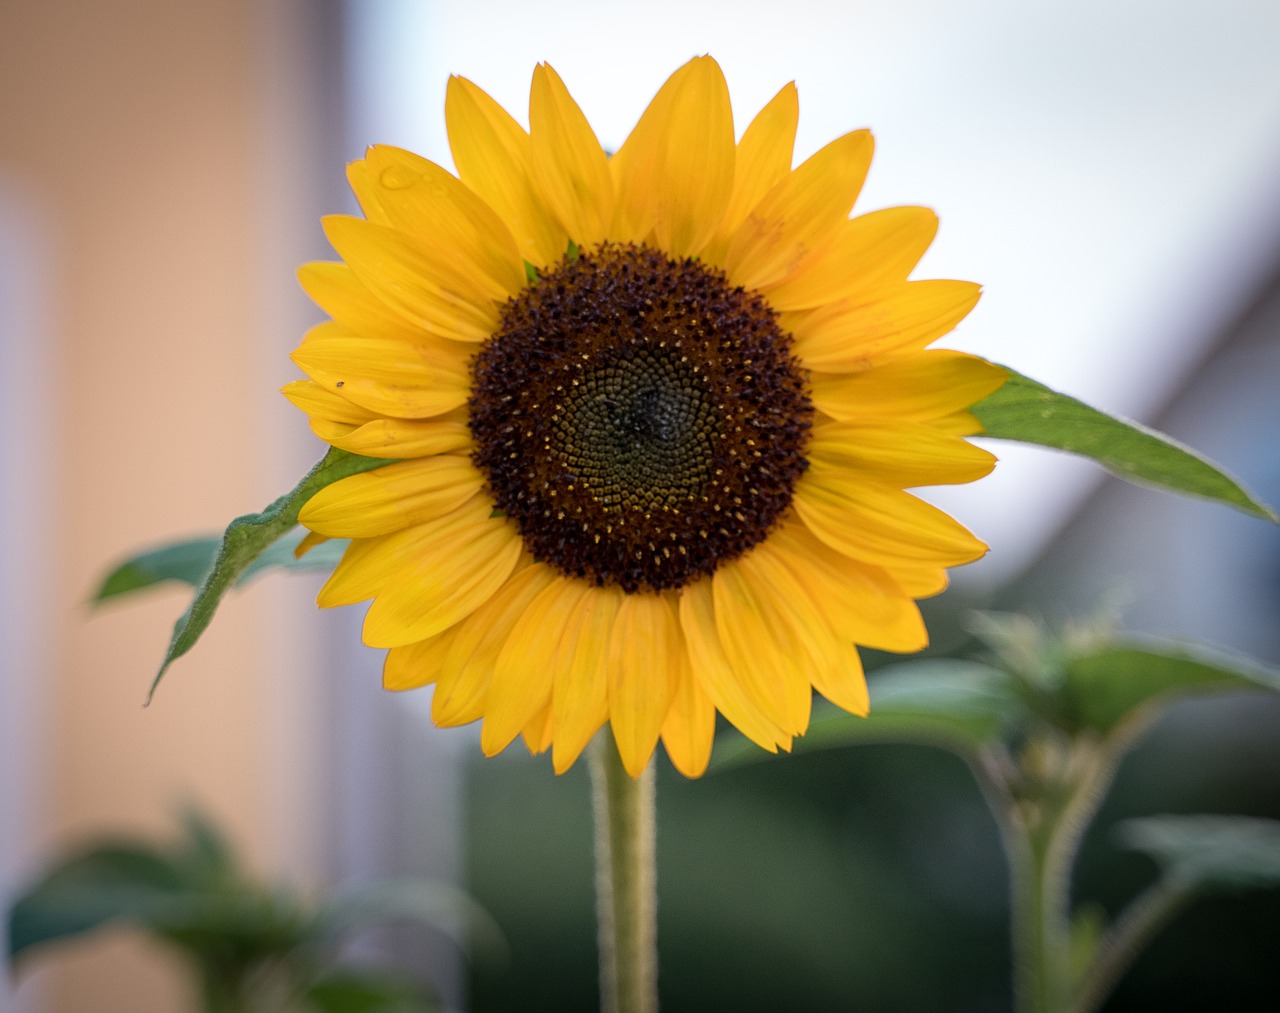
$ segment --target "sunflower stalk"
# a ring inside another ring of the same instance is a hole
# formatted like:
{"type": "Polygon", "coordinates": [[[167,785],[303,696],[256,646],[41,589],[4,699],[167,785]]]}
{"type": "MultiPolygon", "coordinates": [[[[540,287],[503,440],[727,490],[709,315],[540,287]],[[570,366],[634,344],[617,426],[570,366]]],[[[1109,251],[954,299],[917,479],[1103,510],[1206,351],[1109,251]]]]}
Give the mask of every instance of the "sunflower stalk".
{"type": "Polygon", "coordinates": [[[655,832],[655,790],[652,764],[635,780],[627,774],[607,732],[599,734],[588,750],[593,790],[598,931],[602,1013],[657,1013],[657,988],[655,832]]]}
{"type": "MultiPolygon", "coordinates": [[[[1000,828],[1010,867],[1011,923],[1016,1005],[1020,1013],[1064,1013],[1076,989],[1071,962],[1071,878],[1081,840],[1111,782],[1122,750],[1113,743],[1088,743],[1076,741],[1057,757],[1060,764],[1053,778],[1034,768],[1044,763],[1044,750],[1028,749],[1017,765],[1006,753],[988,753],[974,771],[1000,828]]],[[[1100,951],[1097,961],[1104,962],[1106,954],[1100,951]]]]}
{"type": "Polygon", "coordinates": [[[1100,944],[1093,960],[1077,985],[1070,1008],[1070,1013],[1097,1013],[1142,949],[1183,909],[1194,894],[1190,886],[1175,879],[1158,882],[1134,900],[1108,931],[1100,944]]]}

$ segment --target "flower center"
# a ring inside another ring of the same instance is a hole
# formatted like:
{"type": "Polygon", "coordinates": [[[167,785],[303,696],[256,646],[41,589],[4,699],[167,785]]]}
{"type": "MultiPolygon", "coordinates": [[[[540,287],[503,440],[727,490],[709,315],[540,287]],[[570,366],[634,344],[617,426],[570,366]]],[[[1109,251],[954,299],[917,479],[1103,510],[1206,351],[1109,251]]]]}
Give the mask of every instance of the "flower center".
{"type": "Polygon", "coordinates": [[[633,592],[680,587],[762,542],[792,500],[795,483],[807,465],[803,455],[813,412],[790,340],[762,298],[730,285],[722,273],[692,260],[677,261],[645,246],[604,244],[596,250],[565,261],[505,304],[499,331],[482,345],[472,364],[470,419],[475,459],[499,508],[515,522],[531,554],[567,574],[633,592]]]}

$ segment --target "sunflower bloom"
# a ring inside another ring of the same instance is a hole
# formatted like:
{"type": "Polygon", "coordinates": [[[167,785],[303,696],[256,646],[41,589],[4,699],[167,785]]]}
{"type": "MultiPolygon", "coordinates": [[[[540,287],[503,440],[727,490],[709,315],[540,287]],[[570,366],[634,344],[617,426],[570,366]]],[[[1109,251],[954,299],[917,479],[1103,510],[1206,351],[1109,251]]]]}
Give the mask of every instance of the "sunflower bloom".
{"type": "Polygon", "coordinates": [[[401,149],[374,146],[347,174],[366,217],[330,216],[324,227],[342,262],[305,265],[301,284],[331,319],[308,332],[292,359],[309,377],[283,389],[329,445],[394,462],[321,490],[300,514],[315,539],[353,539],[318,600],[325,607],[371,600],[363,640],[388,649],[383,682],[394,691],[434,684],[433,719],[442,726],[482,721],[482,750],[493,756],[518,737],[564,772],[607,722],[627,771],[637,777],[661,740],[675,767],[692,778],[707,767],[717,712],[766,750],[786,749],[808,727],[813,690],[852,713],[867,714],[868,697],[856,645],[913,653],[928,640],[915,600],[943,590],[947,568],[977,559],[986,547],[955,520],[904,490],[974,480],[990,472],[995,458],[964,440],[981,429],[968,408],[1000,385],[1005,374],[977,357],[926,347],[955,326],[978,301],[974,283],[907,279],[937,229],[932,211],[904,206],[849,218],[873,155],[869,131],[849,132],[792,168],[798,101],[787,84],[736,138],[727,85],[715,60],[700,56],[671,75],[619,150],[609,157],[555,71],[542,64],[533,71],[528,132],[471,81],[450,79],[445,110],[457,175],[401,149]]]}

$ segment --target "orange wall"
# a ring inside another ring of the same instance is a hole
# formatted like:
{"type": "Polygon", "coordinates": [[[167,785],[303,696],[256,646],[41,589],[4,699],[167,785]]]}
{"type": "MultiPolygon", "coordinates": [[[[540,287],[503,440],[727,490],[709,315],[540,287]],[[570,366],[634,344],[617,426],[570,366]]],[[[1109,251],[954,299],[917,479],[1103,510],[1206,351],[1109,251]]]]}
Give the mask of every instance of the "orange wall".
{"type": "MultiPolygon", "coordinates": [[[[279,672],[281,651],[266,644],[266,629],[296,612],[278,587],[260,587],[227,603],[195,653],[177,663],[149,710],[140,703],[185,595],[177,591],[91,614],[83,604],[98,576],[124,551],[173,536],[217,529],[237,514],[261,507],[295,478],[277,465],[298,451],[301,426],[273,390],[293,376],[284,355],[297,335],[266,334],[292,313],[294,295],[279,234],[281,209],[263,210],[284,169],[266,159],[289,146],[267,121],[297,97],[268,67],[270,32],[282,24],[281,6],[245,0],[46,1],[0,4],[0,177],[41,208],[52,258],[52,346],[45,350],[52,385],[47,470],[26,480],[41,484],[54,509],[46,563],[51,567],[43,755],[29,758],[43,778],[45,825],[36,832],[46,848],[107,829],[171,834],[175,804],[195,798],[221,821],[257,866],[274,865],[309,837],[305,804],[306,684],[299,671],[279,672]]],[[[144,1013],[185,1008],[184,983],[162,954],[119,936],[37,959],[52,1010],[144,1013]]]]}

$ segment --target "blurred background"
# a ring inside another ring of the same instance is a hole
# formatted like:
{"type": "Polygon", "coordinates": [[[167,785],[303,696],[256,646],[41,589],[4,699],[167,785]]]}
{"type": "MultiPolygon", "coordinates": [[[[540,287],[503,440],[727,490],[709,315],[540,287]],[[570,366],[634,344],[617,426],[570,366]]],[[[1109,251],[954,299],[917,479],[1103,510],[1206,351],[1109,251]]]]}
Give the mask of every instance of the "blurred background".
{"type": "MultiPolygon", "coordinates": [[[[10,896],[60,847],[108,831],[171,836],[177,806],[195,800],[228,831],[256,870],[315,889],[403,872],[461,884],[490,909],[509,937],[510,963],[470,966],[442,935],[370,940],[366,949],[429,975],[452,1008],[592,1010],[596,1000],[586,771],[555,779],[547,762],[514,755],[480,763],[473,733],[430,728],[427,692],[395,698],[380,691],[380,653],[358,647],[359,610],[317,614],[314,579],[271,577],[227,601],[200,647],[177,664],[149,709],[141,702],[185,592],[92,613],[86,603],[100,575],[126,553],[176,537],[212,532],[286,489],[323,449],[276,389],[296,376],[286,356],[317,314],[291,280],[297,263],[327,256],[319,215],[353,209],[341,168],[372,142],[400,144],[450,166],[442,114],[447,75],[470,76],[522,120],[533,63],[547,59],[563,76],[608,148],[616,148],[664,77],[694,53],[711,52],[726,70],[740,129],[784,82],[797,80],[802,109],[797,161],[848,128],[872,126],[879,149],[859,210],[921,202],[939,210],[943,229],[917,275],[981,280],[985,299],[949,341],[1179,438],[1224,464],[1270,504],[1280,503],[1280,69],[1280,6],[1272,0],[1145,0],[754,2],[432,2],[428,0],[0,1],[0,851],[0,894],[10,896]]],[[[1005,873],[994,826],[961,763],[921,748],[878,746],[771,761],[691,782],[659,770],[662,987],[664,1009],[1001,1010],[1009,1009],[1005,873]]],[[[1280,663],[1280,534],[1228,510],[1122,486],[1083,462],[1000,445],[1001,466],[989,480],[935,497],[993,547],[927,608],[936,652],[965,650],[964,610],[997,607],[1061,618],[1091,612],[1104,594],[1125,601],[1129,628],[1210,642],[1280,663]]],[[[1126,815],[1186,811],[1280,816],[1280,707],[1275,700],[1223,699],[1179,707],[1129,760],[1084,852],[1078,893],[1115,911],[1154,870],[1114,848],[1108,828],[1126,815]]],[[[1280,898],[1273,894],[1198,903],[1136,966],[1108,1010],[1274,1010],[1280,898]]],[[[169,954],[124,931],[36,958],[0,991],[3,1011],[170,1011],[190,1008],[189,986],[169,954]]]]}

